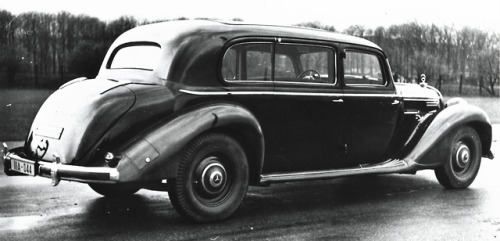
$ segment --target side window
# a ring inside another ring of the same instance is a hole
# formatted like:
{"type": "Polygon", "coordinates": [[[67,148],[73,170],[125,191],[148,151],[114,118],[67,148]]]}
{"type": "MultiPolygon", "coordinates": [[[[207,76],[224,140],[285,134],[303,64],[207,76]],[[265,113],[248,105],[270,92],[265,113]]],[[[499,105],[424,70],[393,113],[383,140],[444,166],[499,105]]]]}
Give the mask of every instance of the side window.
{"type": "Polygon", "coordinates": [[[328,61],[328,53],[326,52],[315,52],[313,53],[306,53],[301,55],[300,58],[301,63],[304,69],[316,69],[321,73],[328,75],[329,70],[328,69],[330,61],[328,61]]]}
{"type": "Polygon", "coordinates": [[[379,59],[376,55],[362,52],[348,51],[346,53],[346,57],[344,60],[344,81],[347,86],[385,86],[386,82],[382,71],[382,67],[381,63],[379,59]]]}
{"type": "Polygon", "coordinates": [[[334,59],[335,55],[333,49],[325,47],[305,45],[303,44],[276,44],[275,63],[275,81],[317,83],[334,83],[334,71],[335,63],[334,59]]]}
{"type": "Polygon", "coordinates": [[[222,77],[228,81],[249,80],[266,81],[271,80],[272,56],[272,43],[250,43],[248,44],[240,44],[233,46],[227,50],[223,58],[222,67],[222,77]]]}
{"type": "Polygon", "coordinates": [[[221,71],[223,79],[227,81],[268,81],[272,80],[280,82],[325,83],[335,84],[335,75],[336,57],[334,49],[315,45],[297,44],[252,43],[242,43],[230,47],[226,52],[223,58],[221,71]]]}
{"type": "Polygon", "coordinates": [[[276,54],[275,59],[275,79],[279,80],[280,79],[288,79],[295,78],[296,76],[296,72],[294,68],[293,63],[290,57],[286,55],[282,54],[276,54]]]}
{"type": "Polygon", "coordinates": [[[238,79],[237,70],[238,70],[237,53],[236,49],[232,48],[227,51],[223,59],[222,68],[222,76],[223,76],[225,80],[234,80],[238,79]]]}
{"type": "Polygon", "coordinates": [[[246,70],[246,80],[271,80],[271,67],[272,63],[271,56],[271,45],[267,46],[260,46],[256,48],[247,49],[245,59],[246,57],[246,65],[244,69],[246,70]]]}

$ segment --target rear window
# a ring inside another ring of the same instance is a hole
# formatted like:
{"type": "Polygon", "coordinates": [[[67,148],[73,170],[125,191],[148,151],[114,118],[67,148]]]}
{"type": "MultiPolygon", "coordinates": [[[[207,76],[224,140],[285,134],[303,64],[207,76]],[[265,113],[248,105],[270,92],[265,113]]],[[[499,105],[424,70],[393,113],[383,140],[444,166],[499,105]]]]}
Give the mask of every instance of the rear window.
{"type": "Polygon", "coordinates": [[[115,51],[110,63],[108,65],[108,69],[138,69],[142,70],[153,71],[157,66],[161,51],[161,49],[159,45],[151,43],[152,44],[147,44],[127,45],[119,48],[115,51]]]}
{"type": "Polygon", "coordinates": [[[226,53],[223,60],[222,71],[223,79],[231,81],[238,80],[267,81],[271,80],[272,62],[272,43],[253,43],[251,44],[239,44],[230,48],[226,53]]]}

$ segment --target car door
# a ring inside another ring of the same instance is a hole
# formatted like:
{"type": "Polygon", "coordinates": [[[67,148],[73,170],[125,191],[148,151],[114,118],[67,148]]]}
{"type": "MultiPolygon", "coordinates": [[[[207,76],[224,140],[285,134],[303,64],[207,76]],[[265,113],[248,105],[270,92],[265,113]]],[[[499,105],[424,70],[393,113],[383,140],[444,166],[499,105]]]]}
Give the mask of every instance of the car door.
{"type": "Polygon", "coordinates": [[[272,115],[271,130],[265,133],[266,147],[266,161],[264,165],[264,173],[304,171],[327,169],[333,168],[345,158],[343,150],[342,129],[342,92],[336,77],[337,52],[334,47],[313,43],[307,43],[282,40],[283,41],[275,43],[273,68],[275,91],[272,107],[273,111],[272,115]]]}
{"type": "Polygon", "coordinates": [[[344,108],[345,128],[344,136],[347,153],[347,161],[354,164],[359,164],[383,161],[388,150],[396,128],[398,119],[398,111],[401,107],[402,103],[401,99],[396,93],[384,56],[381,52],[367,48],[363,49],[358,47],[348,46],[344,46],[342,62],[343,69],[342,84],[344,95],[344,108]]]}
{"type": "Polygon", "coordinates": [[[225,96],[224,100],[228,100],[240,104],[251,111],[253,115],[257,118],[264,134],[266,146],[264,150],[269,150],[267,143],[270,142],[268,136],[273,136],[275,118],[276,114],[274,108],[274,84],[272,81],[272,69],[274,42],[274,38],[257,38],[246,41],[235,41],[225,52],[221,65],[221,76],[225,83],[225,89],[230,95],[225,96]]]}

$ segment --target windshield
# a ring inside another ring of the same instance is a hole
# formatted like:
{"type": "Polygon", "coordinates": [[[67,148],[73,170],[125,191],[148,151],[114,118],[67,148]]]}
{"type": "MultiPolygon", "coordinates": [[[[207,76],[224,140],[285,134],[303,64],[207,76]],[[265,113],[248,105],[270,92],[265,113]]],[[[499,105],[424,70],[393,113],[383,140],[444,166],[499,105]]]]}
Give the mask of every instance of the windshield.
{"type": "Polygon", "coordinates": [[[117,49],[112,57],[111,61],[108,65],[108,69],[137,69],[149,71],[153,71],[157,66],[161,51],[160,46],[156,44],[151,43],[141,44],[128,45],[121,47],[117,48],[117,49]]]}

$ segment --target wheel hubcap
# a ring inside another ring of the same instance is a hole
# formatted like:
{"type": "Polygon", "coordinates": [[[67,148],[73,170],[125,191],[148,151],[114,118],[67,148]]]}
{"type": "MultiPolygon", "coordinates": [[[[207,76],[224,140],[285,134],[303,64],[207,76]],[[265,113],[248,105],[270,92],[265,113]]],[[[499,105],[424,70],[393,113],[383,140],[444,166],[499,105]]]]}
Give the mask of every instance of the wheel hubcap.
{"type": "Polygon", "coordinates": [[[217,196],[223,192],[225,187],[227,183],[227,173],[224,167],[217,157],[210,157],[203,160],[200,164],[197,169],[197,176],[196,181],[201,185],[198,185],[199,194],[208,198],[217,196]]]}
{"type": "Polygon", "coordinates": [[[458,173],[466,171],[470,165],[471,153],[470,149],[469,148],[465,143],[461,142],[458,142],[454,149],[453,162],[454,170],[458,173]]]}

